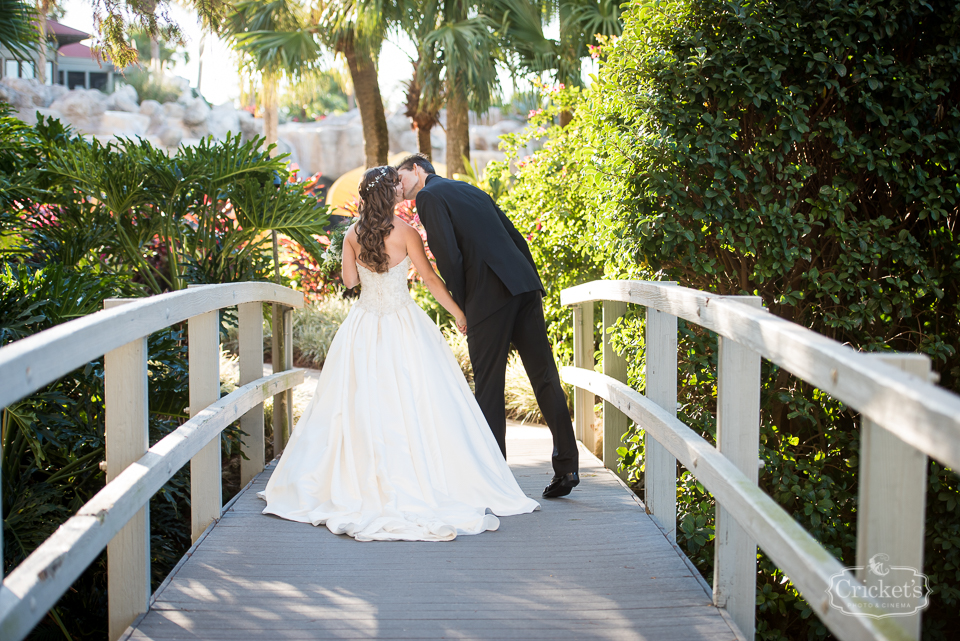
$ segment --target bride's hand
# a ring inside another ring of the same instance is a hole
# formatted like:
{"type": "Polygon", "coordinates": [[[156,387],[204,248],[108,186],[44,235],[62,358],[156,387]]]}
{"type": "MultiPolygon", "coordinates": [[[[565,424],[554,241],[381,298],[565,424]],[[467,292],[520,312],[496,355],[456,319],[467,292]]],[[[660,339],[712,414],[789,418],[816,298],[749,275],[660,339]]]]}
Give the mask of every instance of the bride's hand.
{"type": "Polygon", "coordinates": [[[456,325],[458,329],[464,336],[467,332],[467,326],[466,319],[465,315],[461,315],[455,319],[456,325]]]}

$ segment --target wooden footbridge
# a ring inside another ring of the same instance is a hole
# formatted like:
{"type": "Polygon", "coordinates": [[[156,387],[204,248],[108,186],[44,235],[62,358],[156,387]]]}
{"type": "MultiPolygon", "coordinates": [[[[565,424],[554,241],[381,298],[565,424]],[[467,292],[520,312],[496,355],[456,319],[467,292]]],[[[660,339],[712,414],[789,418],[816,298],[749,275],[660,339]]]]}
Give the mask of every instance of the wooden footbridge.
{"type": "MultiPolygon", "coordinates": [[[[275,315],[278,362],[290,362],[290,309],[304,304],[300,293],[265,283],[210,285],[144,299],[107,302],[105,310],[0,348],[0,406],[7,406],[91,360],[105,354],[107,486],[5,578],[0,593],[0,639],[22,640],[104,547],[108,553],[109,639],[575,639],[751,639],[754,632],[757,545],[788,575],[827,627],[840,639],[919,639],[921,601],[908,602],[901,617],[872,617],[883,606],[868,595],[877,577],[860,570],[845,591],[828,589],[846,569],[757,486],[761,358],[767,358],[862,413],[857,565],[883,552],[891,566],[922,568],[927,456],[960,470],[960,398],[931,383],[929,359],[916,354],[865,355],[765,312],[756,297],[722,297],[661,282],[597,281],[563,291],[563,302],[574,308],[575,364],[561,374],[576,387],[577,436],[592,450],[594,396],[604,398],[603,462],[582,451],[583,482],[568,499],[543,501],[538,513],[502,519],[500,530],[447,543],[359,543],[318,528],[262,515],[255,492],[264,485],[273,467],[264,468],[263,400],[275,395],[275,432],[281,440],[290,418],[290,390],[304,380],[302,370],[285,369],[263,377],[261,302],[272,302],[286,310],[275,315]],[[191,419],[152,447],[147,443],[147,335],[188,320],[191,419]],[[717,446],[710,445],[676,418],[677,318],[703,326],[719,335],[717,446]],[[149,499],[187,462],[191,467],[191,514],[194,545],[153,596],[149,593],[149,499]],[[718,503],[714,586],[707,585],[675,545],[677,461],[710,491],[718,503]],[[625,385],[626,365],[610,348],[605,333],[629,304],[646,306],[646,389],[643,395],[625,385]],[[239,308],[241,388],[219,398],[217,310],[233,306],[239,308]],[[641,504],[611,470],[629,419],[645,429],[645,500],[641,504]],[[219,433],[239,417],[244,433],[243,492],[222,507],[219,433]],[[594,371],[593,302],[603,301],[603,373],[594,371]]],[[[550,477],[548,433],[536,428],[514,426],[509,431],[509,462],[524,491],[536,498],[550,477]]]]}

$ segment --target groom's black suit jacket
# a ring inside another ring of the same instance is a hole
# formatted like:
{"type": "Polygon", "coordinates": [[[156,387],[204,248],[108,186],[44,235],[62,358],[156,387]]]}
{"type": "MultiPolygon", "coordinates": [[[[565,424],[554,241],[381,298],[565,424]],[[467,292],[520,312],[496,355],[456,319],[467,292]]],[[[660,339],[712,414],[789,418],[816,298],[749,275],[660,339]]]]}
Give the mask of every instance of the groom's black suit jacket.
{"type": "Polygon", "coordinates": [[[464,311],[469,324],[476,324],[505,305],[513,296],[532,291],[545,292],[527,242],[487,193],[467,183],[429,174],[423,187],[416,197],[417,213],[427,232],[429,247],[436,259],[438,268],[453,298],[464,311]]]}

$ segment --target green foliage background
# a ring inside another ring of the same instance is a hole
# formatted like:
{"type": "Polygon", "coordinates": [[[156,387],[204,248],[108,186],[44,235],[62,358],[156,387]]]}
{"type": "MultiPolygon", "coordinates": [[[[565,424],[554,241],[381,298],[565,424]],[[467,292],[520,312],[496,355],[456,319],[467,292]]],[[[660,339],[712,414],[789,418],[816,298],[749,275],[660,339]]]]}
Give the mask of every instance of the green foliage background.
{"type": "MultiPolygon", "coordinates": [[[[547,308],[551,337],[569,346],[570,312],[558,306],[561,288],[600,277],[675,280],[686,286],[721,294],[758,294],[771,312],[864,351],[919,351],[930,355],[944,387],[960,393],[960,244],[957,236],[960,205],[960,6],[951,2],[720,2],[715,0],[635,1],[627,4],[623,37],[604,41],[599,75],[589,90],[556,92],[525,134],[504,141],[517,176],[511,177],[506,163],[490,171],[513,186],[500,202],[530,240],[548,290],[547,308]],[[565,129],[553,125],[560,111],[573,107],[577,116],[565,129]],[[530,154],[535,139],[543,148],[530,154]]],[[[767,362],[762,371],[761,486],[845,565],[855,564],[859,417],[836,400],[767,362]]],[[[956,473],[931,462],[927,498],[925,569],[933,589],[932,606],[924,613],[924,639],[947,639],[960,622],[960,494],[956,473]]],[[[679,417],[710,440],[715,438],[716,336],[680,322],[679,417]]],[[[758,639],[820,639],[830,635],[783,574],[761,553],[757,585],[758,639]]],[[[708,579],[712,573],[714,501],[684,470],[679,482],[678,541],[708,579]]],[[[611,337],[630,364],[630,385],[643,390],[643,310],[630,310],[611,337]]],[[[634,425],[621,461],[638,484],[644,461],[641,435],[634,425]]]]}
{"type": "MultiPolygon", "coordinates": [[[[33,128],[0,112],[0,346],[101,309],[104,298],[145,296],[195,284],[272,279],[273,267],[269,254],[270,229],[296,240],[303,250],[318,258],[322,251],[314,237],[327,222],[326,210],[296,185],[287,184],[282,161],[260,150],[260,139],[242,145],[237,137],[181,150],[172,158],[144,141],[88,142],[54,121],[42,120],[33,128]]],[[[99,465],[104,458],[103,358],[97,359],[1,411],[3,560],[6,575],[105,485],[99,465]]],[[[188,404],[186,342],[180,327],[172,327],[149,336],[149,439],[152,446],[188,418],[183,411],[188,404]]],[[[29,638],[103,639],[107,635],[106,558],[102,553],[35,629],[29,638]]],[[[190,546],[189,467],[183,468],[150,500],[152,588],[156,588],[190,546]]],[[[223,432],[224,458],[239,456],[241,433],[236,425],[223,432]]]]}

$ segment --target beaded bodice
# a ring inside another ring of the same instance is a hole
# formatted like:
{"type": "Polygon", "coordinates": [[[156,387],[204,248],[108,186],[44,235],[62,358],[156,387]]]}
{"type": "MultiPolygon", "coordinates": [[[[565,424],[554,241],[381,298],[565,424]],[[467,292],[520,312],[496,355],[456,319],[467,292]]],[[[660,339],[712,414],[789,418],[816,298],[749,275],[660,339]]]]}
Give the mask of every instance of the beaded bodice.
{"type": "Polygon", "coordinates": [[[357,263],[358,271],[362,287],[360,296],[356,304],[363,309],[378,316],[394,313],[406,306],[414,303],[408,291],[407,278],[410,258],[408,255],[398,264],[383,273],[374,272],[357,263]]]}

